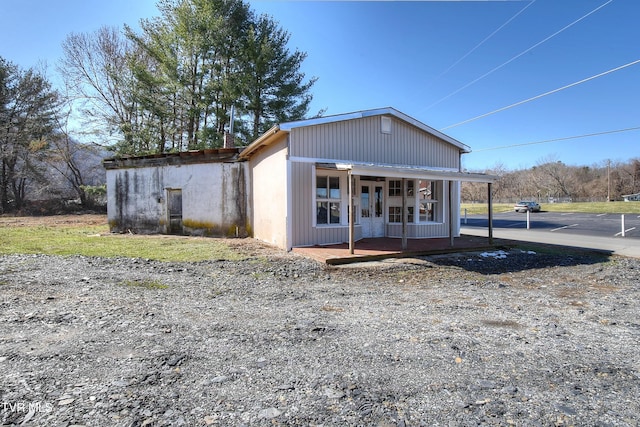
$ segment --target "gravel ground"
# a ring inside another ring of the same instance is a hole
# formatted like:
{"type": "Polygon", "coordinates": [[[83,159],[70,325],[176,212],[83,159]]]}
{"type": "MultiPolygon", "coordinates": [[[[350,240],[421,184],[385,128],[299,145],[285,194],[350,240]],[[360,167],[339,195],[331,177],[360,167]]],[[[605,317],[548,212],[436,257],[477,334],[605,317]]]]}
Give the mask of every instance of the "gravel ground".
{"type": "Polygon", "coordinates": [[[146,260],[18,255],[0,256],[0,400],[2,425],[84,426],[433,426],[511,425],[524,426],[634,426],[640,418],[639,293],[640,260],[579,254],[511,250],[389,261],[330,268],[301,257],[245,241],[238,244],[249,256],[244,262],[165,263],[146,260]]]}

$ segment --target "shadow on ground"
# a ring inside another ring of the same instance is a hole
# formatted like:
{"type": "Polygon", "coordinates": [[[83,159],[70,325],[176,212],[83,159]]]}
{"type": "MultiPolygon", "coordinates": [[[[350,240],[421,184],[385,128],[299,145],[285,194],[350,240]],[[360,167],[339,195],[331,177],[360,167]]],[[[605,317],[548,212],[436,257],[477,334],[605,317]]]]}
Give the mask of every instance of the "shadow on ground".
{"type": "MultiPolygon", "coordinates": [[[[496,219],[494,218],[492,222],[494,229],[526,229],[526,215],[521,219],[496,219]]],[[[568,224],[558,222],[541,220],[537,218],[532,217],[530,223],[530,229],[552,229],[565,226],[568,224]]],[[[485,218],[475,218],[473,219],[468,219],[466,223],[462,221],[462,225],[467,227],[488,228],[488,220],[485,218]]]]}
{"type": "Polygon", "coordinates": [[[551,245],[512,243],[508,241],[497,242],[495,249],[485,251],[461,252],[447,254],[426,256],[422,258],[436,265],[458,267],[466,270],[488,275],[555,267],[596,264],[606,262],[611,258],[612,253],[608,251],[597,251],[568,247],[551,245]]]}

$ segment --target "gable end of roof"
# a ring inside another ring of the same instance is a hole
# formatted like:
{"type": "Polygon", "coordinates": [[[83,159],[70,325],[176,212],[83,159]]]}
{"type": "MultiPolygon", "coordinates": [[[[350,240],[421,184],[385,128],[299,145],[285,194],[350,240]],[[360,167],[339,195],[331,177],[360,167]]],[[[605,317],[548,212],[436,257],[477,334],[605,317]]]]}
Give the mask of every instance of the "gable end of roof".
{"type": "Polygon", "coordinates": [[[457,147],[463,153],[467,153],[471,152],[470,147],[463,143],[391,107],[374,109],[336,115],[282,123],[273,127],[245,148],[240,154],[240,158],[247,158],[263,146],[268,144],[273,141],[274,136],[282,132],[290,132],[292,129],[320,125],[375,116],[391,116],[410,124],[423,131],[435,136],[452,145],[457,147]]]}

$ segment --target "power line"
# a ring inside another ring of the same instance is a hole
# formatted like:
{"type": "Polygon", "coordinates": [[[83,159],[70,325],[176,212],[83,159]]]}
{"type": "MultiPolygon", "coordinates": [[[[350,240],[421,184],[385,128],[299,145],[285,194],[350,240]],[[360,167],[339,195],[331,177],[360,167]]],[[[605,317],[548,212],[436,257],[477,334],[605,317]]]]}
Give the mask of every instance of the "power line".
{"type": "Polygon", "coordinates": [[[434,79],[430,84],[433,84],[457,65],[470,55],[481,46],[491,38],[503,28],[506,26],[521,14],[528,8],[535,3],[536,0],[531,0],[525,7],[520,10],[498,28],[485,38],[469,51],[451,65],[434,79]]]}
{"type": "Polygon", "coordinates": [[[523,143],[515,144],[504,146],[493,147],[475,150],[473,152],[489,151],[494,150],[510,148],[524,146],[540,144],[567,140],[583,138],[603,135],[617,133],[633,131],[640,130],[640,126],[638,127],[634,127],[622,129],[601,132],[581,135],[551,139],[539,141],[523,143]]]}
{"type": "Polygon", "coordinates": [[[608,0],[603,4],[569,24],[537,43],[513,57],[507,61],[496,67],[484,74],[437,101],[426,107],[426,109],[429,109],[443,101],[449,98],[486,77],[517,59],[556,36],[596,12],[610,3],[614,0],[608,0]]]}
{"type": "Polygon", "coordinates": [[[598,74],[567,85],[544,93],[507,106],[457,123],[443,128],[441,130],[446,130],[455,127],[492,115],[523,104],[558,92],[589,81],[609,74],[639,63],[640,63],[640,59],[598,74]]]}

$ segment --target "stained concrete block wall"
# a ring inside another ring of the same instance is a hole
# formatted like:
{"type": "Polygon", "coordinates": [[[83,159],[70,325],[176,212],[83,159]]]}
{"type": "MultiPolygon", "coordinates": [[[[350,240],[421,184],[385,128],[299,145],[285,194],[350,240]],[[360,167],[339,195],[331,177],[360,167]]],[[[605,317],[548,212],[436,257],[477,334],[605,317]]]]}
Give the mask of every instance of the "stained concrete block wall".
{"type": "Polygon", "coordinates": [[[248,224],[249,212],[247,201],[249,188],[247,179],[248,173],[246,163],[224,163],[210,163],[112,169],[107,170],[108,218],[111,231],[116,232],[155,233],[169,233],[168,192],[173,189],[180,189],[182,193],[182,222],[184,234],[219,236],[244,236],[252,234],[248,224]]]}

